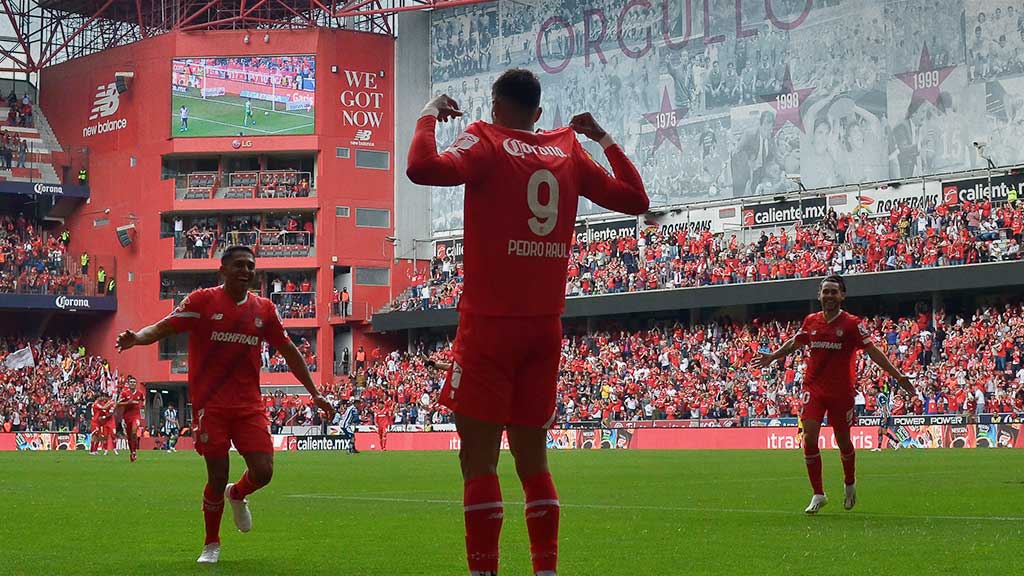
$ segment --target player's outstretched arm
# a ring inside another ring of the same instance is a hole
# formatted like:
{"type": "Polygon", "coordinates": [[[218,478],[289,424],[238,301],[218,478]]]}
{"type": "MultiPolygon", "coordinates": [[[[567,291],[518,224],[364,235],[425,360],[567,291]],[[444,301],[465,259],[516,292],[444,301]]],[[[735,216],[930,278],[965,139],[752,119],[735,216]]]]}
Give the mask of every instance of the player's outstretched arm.
{"type": "Polygon", "coordinates": [[[305,361],[293,342],[287,340],[279,350],[284,358],[290,370],[300,382],[311,396],[318,408],[325,412],[327,418],[329,419],[333,416],[334,408],[322,395],[317,388],[313,380],[305,361]]]}
{"type": "Polygon", "coordinates": [[[793,352],[801,348],[804,344],[795,337],[793,337],[777,350],[770,353],[761,353],[756,361],[757,366],[762,369],[766,368],[779,359],[784,358],[793,352]]]}
{"type": "Polygon", "coordinates": [[[608,133],[603,130],[590,113],[582,113],[571,118],[569,125],[575,132],[601,144],[612,168],[613,175],[609,175],[602,167],[589,159],[580,162],[582,169],[582,194],[604,208],[626,214],[639,215],[645,213],[649,208],[650,203],[641,177],[637,169],[608,133]]]}
{"type": "Polygon", "coordinates": [[[872,343],[865,346],[865,353],[880,367],[896,380],[902,389],[916,396],[917,392],[909,377],[904,374],[896,367],[892,363],[885,353],[880,350],[872,343]]]}
{"type": "Polygon", "coordinates": [[[406,175],[414,184],[438,186],[455,186],[464,184],[466,180],[459,168],[458,158],[451,154],[438,154],[436,146],[435,129],[437,121],[445,122],[452,118],[462,115],[457,103],[446,95],[442,94],[427,104],[418,120],[408,153],[406,175]]]}
{"type": "Polygon", "coordinates": [[[131,330],[125,330],[118,335],[115,346],[118,352],[122,352],[135,346],[141,346],[153,344],[164,338],[177,333],[177,331],[167,317],[155,324],[146,327],[136,332],[131,330]]]}

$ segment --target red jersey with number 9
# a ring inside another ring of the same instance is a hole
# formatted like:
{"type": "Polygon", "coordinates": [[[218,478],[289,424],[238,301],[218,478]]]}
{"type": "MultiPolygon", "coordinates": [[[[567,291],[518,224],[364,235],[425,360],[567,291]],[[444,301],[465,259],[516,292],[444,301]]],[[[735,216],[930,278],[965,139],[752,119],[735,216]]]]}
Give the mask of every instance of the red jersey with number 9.
{"type": "Polygon", "coordinates": [[[435,117],[426,115],[419,120],[408,163],[410,179],[421,184],[448,185],[465,184],[464,289],[459,305],[460,311],[489,316],[536,316],[560,314],[564,308],[566,276],[579,195],[614,210],[635,214],[646,212],[649,203],[639,174],[617,145],[609,145],[605,151],[616,174],[615,178],[591,158],[569,128],[536,133],[506,128],[478,121],[470,125],[443,154],[438,155],[434,142],[435,117]]]}
{"type": "Polygon", "coordinates": [[[803,389],[816,396],[828,398],[843,398],[855,396],[855,363],[856,353],[872,343],[870,333],[857,316],[842,311],[830,322],[826,320],[823,312],[812,313],[806,317],[800,330],[795,337],[796,341],[810,348],[810,356],[804,378],[803,389]]]}

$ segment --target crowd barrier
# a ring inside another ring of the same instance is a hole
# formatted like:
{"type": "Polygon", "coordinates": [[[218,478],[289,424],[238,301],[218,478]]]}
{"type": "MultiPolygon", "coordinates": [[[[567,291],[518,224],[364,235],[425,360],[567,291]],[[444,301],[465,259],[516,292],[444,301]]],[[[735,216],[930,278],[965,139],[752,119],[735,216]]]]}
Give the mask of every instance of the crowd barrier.
{"type": "MultiPolygon", "coordinates": [[[[795,450],[801,447],[794,427],[705,428],[642,428],[557,429],[548,431],[548,448],[559,450],[621,449],[642,450],[741,449],[754,450],[795,450]]],[[[1024,448],[1020,417],[984,422],[925,423],[922,417],[908,417],[902,423],[894,422],[890,429],[902,448],[1024,448]]],[[[89,434],[47,433],[0,433],[0,450],[85,450],[89,442],[89,434]]],[[[452,430],[426,432],[390,432],[387,436],[387,449],[394,451],[457,451],[461,445],[458,434],[452,430]]],[[[350,447],[351,437],[336,434],[322,435],[310,430],[310,435],[274,435],[274,446],[277,451],[343,451],[350,447]]],[[[877,425],[860,425],[852,428],[852,440],[856,449],[867,450],[877,447],[877,425]]],[[[359,450],[381,450],[377,431],[356,431],[354,440],[359,450]]],[[[823,449],[834,449],[838,447],[832,428],[825,427],[818,442],[823,449]]],[[[176,445],[179,450],[192,450],[191,438],[181,437],[176,445]]],[[[152,450],[156,444],[156,438],[142,438],[141,450],[152,450]]],[[[881,448],[893,448],[891,441],[885,436],[881,448]]],[[[507,439],[502,437],[502,449],[508,449],[507,439]]],[[[119,449],[127,448],[123,440],[119,438],[119,449]]]]}

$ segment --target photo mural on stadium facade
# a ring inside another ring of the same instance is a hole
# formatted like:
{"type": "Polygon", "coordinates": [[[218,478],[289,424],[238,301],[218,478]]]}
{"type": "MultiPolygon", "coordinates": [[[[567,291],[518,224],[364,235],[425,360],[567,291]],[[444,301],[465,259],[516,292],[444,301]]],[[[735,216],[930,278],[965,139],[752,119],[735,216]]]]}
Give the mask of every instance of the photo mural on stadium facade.
{"type": "MultiPolygon", "coordinates": [[[[432,92],[449,94],[460,103],[467,116],[438,128],[438,145],[445,147],[472,121],[489,118],[489,86],[503,69],[519,65],[537,71],[544,88],[540,129],[560,128],[576,113],[591,110],[639,167],[654,206],[786,192],[796,186],[784,176],[799,173],[806,188],[921,176],[984,166],[971,142],[986,140],[990,157],[998,166],[1024,161],[1024,149],[1014,144],[1024,117],[1024,13],[1019,4],[997,0],[701,0],[503,1],[434,12],[432,23],[432,92]]],[[[432,194],[432,227],[435,232],[462,229],[462,190],[437,188],[432,194]]],[[[587,200],[580,199],[582,215],[601,211],[587,200]]],[[[600,149],[587,142],[588,149],[601,160],[600,149]]]]}

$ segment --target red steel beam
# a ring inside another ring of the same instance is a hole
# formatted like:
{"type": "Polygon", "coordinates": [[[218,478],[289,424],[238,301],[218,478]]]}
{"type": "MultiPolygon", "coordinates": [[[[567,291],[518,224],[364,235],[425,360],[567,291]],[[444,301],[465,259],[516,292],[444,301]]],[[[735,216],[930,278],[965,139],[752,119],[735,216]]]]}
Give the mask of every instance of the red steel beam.
{"type": "MultiPolygon", "coordinates": [[[[66,38],[62,44],[57,49],[53,51],[38,63],[36,70],[44,68],[59,52],[65,48],[78,36],[110,6],[113,0],[107,0],[99,10],[82,24],[71,36],[66,38]]],[[[6,2],[6,0],[0,0],[1,1],[6,2]]]]}
{"type": "Polygon", "coordinates": [[[211,0],[200,9],[194,12],[182,21],[178,22],[175,28],[180,29],[185,28],[188,24],[202,15],[215,4],[219,3],[222,0],[211,0]]]}
{"type": "Polygon", "coordinates": [[[344,8],[334,15],[338,17],[349,17],[391,14],[410,11],[415,11],[431,9],[439,9],[458,6],[487,3],[492,2],[496,0],[450,0],[442,2],[437,1],[416,6],[406,6],[382,9],[352,12],[346,12],[344,8]]]}
{"type": "MultiPolygon", "coordinates": [[[[14,18],[13,12],[10,7],[8,0],[1,0],[3,5],[5,13],[13,29],[18,41],[25,53],[28,67],[32,68],[36,68],[35,63],[32,57],[30,47],[21,33],[20,28],[14,18]]],[[[20,62],[18,63],[25,65],[26,63],[20,62]]]]}

